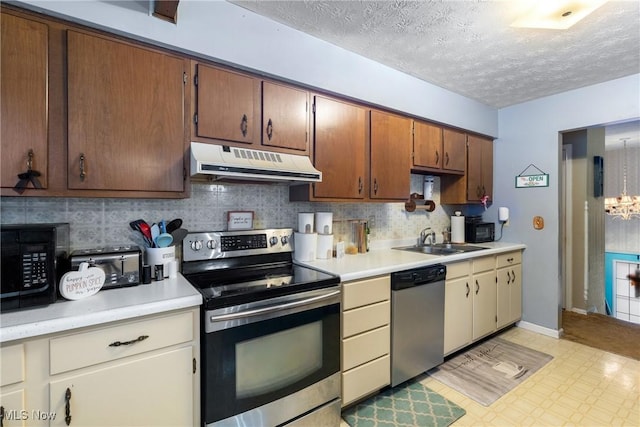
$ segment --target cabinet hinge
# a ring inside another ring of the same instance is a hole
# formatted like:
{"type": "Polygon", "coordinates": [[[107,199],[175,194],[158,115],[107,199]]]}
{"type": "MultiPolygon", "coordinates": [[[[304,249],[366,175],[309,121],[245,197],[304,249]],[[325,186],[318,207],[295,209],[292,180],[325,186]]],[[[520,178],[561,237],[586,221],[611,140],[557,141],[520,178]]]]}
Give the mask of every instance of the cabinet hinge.
{"type": "Polygon", "coordinates": [[[197,368],[197,363],[195,358],[194,357],[192,363],[193,369],[193,373],[195,374],[197,369],[196,366],[197,368]]]}
{"type": "Polygon", "coordinates": [[[195,74],[194,77],[194,85],[197,86],[198,86],[198,74],[195,74]]]}
{"type": "Polygon", "coordinates": [[[188,79],[187,73],[185,72],[183,72],[183,84],[187,85],[186,84],[188,79]]]}
{"type": "Polygon", "coordinates": [[[196,113],[195,112],[193,120],[196,125],[198,124],[198,114],[196,113]]]}

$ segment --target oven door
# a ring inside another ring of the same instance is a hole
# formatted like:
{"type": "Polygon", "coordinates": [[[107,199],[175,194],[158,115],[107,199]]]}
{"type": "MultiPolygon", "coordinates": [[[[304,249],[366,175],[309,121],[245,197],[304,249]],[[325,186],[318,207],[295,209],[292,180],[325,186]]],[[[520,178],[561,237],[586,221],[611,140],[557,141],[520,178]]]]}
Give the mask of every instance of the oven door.
{"type": "MultiPolygon", "coordinates": [[[[309,412],[340,397],[340,286],[291,295],[240,306],[204,311],[202,353],[202,415],[206,425],[277,425],[309,412]]],[[[336,413],[339,419],[339,403],[336,413]]]]}

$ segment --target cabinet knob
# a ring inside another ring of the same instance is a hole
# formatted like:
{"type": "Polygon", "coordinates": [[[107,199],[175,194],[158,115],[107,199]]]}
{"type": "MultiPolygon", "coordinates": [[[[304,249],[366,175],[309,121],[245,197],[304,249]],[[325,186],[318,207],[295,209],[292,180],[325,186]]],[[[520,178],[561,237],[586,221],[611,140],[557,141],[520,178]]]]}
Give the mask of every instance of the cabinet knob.
{"type": "Polygon", "coordinates": [[[477,295],[479,292],[479,284],[477,280],[475,281],[476,287],[475,294],[477,295]]]}
{"type": "Polygon", "coordinates": [[[68,427],[71,423],[71,409],[70,404],[71,396],[71,392],[69,388],[67,388],[65,392],[65,422],[68,427]]]}
{"type": "Polygon", "coordinates": [[[80,178],[83,182],[86,176],[85,165],[85,156],[82,152],[80,155],[80,178]]]}
{"type": "Polygon", "coordinates": [[[271,119],[269,119],[268,122],[266,130],[267,136],[270,142],[271,138],[272,140],[273,130],[273,124],[271,119]]]}
{"type": "Polygon", "coordinates": [[[378,188],[377,179],[374,179],[374,194],[377,194],[378,188]]]}
{"type": "Polygon", "coordinates": [[[435,161],[436,165],[440,164],[439,163],[439,153],[437,149],[435,153],[436,154],[435,161]]]}
{"type": "Polygon", "coordinates": [[[362,177],[359,177],[358,180],[358,193],[361,194],[362,194],[363,188],[363,182],[362,177]]]}
{"type": "Polygon", "coordinates": [[[468,298],[470,291],[470,287],[467,281],[466,283],[466,293],[465,297],[468,298]]]}
{"type": "Polygon", "coordinates": [[[247,136],[248,126],[248,119],[246,115],[247,114],[243,114],[240,127],[242,134],[243,138],[247,136]]]}
{"type": "Polygon", "coordinates": [[[448,166],[449,162],[450,158],[449,160],[449,155],[447,151],[445,154],[445,166],[448,166]]]}

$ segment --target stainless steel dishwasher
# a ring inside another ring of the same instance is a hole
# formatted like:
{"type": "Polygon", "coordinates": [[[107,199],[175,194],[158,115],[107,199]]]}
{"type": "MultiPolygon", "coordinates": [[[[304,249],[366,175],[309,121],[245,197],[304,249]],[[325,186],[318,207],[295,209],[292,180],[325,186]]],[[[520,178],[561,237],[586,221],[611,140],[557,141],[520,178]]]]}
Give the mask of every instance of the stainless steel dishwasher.
{"type": "Polygon", "coordinates": [[[395,386],[412,378],[442,363],[444,359],[444,300],[446,267],[440,264],[393,273],[391,277],[392,316],[391,345],[391,385],[395,386]]]}

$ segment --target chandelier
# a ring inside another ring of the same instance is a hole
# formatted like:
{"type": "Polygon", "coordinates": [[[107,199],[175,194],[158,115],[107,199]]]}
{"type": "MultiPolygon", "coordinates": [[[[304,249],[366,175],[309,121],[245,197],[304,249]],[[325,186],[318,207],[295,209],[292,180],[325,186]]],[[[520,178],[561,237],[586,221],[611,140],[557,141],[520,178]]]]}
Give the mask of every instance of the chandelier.
{"type": "Polygon", "coordinates": [[[613,217],[625,220],[629,220],[633,218],[640,218],[640,196],[628,196],[626,182],[627,174],[627,159],[626,146],[628,138],[624,138],[620,139],[624,142],[624,153],[623,176],[623,189],[621,195],[617,197],[605,198],[605,212],[613,217]]]}

